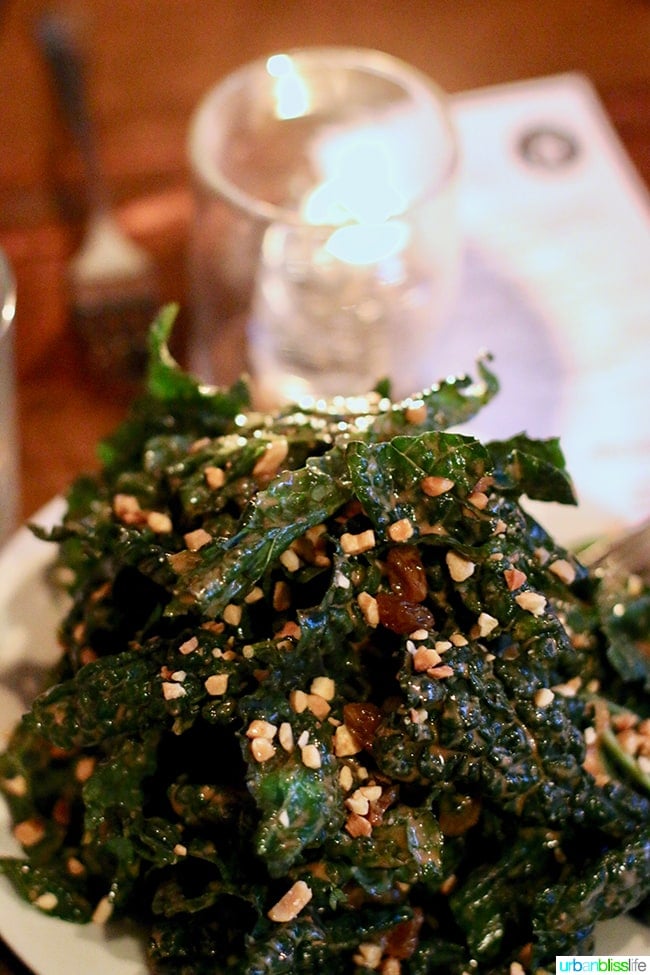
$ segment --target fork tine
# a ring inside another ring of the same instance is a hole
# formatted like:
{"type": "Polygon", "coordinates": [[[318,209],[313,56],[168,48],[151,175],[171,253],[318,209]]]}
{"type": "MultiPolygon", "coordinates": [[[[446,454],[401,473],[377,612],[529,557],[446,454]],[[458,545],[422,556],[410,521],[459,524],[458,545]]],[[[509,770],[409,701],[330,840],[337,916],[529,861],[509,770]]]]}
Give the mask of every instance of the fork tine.
{"type": "Polygon", "coordinates": [[[593,568],[598,568],[607,564],[614,565],[626,572],[633,573],[643,576],[650,576],[650,517],[613,539],[604,539],[590,545],[580,553],[580,558],[584,563],[593,568]]]}

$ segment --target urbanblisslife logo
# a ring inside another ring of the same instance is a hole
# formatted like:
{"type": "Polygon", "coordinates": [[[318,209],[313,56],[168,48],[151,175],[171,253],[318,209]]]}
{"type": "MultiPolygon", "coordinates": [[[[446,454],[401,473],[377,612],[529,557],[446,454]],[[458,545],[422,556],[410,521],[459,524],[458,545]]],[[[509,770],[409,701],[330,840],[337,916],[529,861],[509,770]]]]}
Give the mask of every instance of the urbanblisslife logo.
{"type": "Polygon", "coordinates": [[[587,973],[650,973],[650,956],[556,956],[556,975],[560,973],[579,973],[583,975],[587,973]]]}

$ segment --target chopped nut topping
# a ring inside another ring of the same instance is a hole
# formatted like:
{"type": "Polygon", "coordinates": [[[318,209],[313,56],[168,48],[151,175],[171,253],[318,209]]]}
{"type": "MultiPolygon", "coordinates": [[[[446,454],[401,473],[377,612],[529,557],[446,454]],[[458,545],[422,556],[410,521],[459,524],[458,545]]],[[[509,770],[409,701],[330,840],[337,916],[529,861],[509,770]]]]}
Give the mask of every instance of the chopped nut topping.
{"type": "Polygon", "coordinates": [[[354,839],[362,836],[370,836],[372,833],[372,827],[368,819],[355,813],[351,813],[347,819],[345,825],[345,829],[354,839]]]}
{"type": "Polygon", "coordinates": [[[331,709],[330,704],[320,695],[311,693],[307,695],[307,707],[320,721],[325,720],[331,709]]]}
{"type": "Polygon", "coordinates": [[[549,706],[553,701],[555,696],[553,692],[550,688],[542,688],[535,692],[533,699],[536,707],[544,708],[549,706]]]}
{"type": "Polygon", "coordinates": [[[353,534],[348,532],[342,534],[340,541],[341,547],[344,553],[348,555],[358,555],[370,550],[375,547],[375,536],[372,528],[357,534],[353,534]]]}
{"type": "Polygon", "coordinates": [[[289,722],[282,722],[279,727],[278,736],[279,743],[284,750],[289,753],[294,749],[294,742],[293,731],[289,722]]]}
{"type": "Polygon", "coordinates": [[[28,786],[26,778],[21,773],[10,778],[2,780],[2,788],[9,794],[18,797],[23,797],[27,795],[28,790],[28,786]]]}
{"type": "Polygon", "coordinates": [[[344,765],[339,772],[339,784],[342,790],[345,792],[349,791],[353,785],[353,775],[349,765],[344,765]]]}
{"type": "Polygon", "coordinates": [[[520,588],[527,580],[526,574],[520,570],[515,568],[509,568],[504,570],[503,574],[507,586],[510,591],[513,591],[520,588]]]}
{"type": "Polygon", "coordinates": [[[345,724],[341,724],[335,731],[334,736],[334,752],[337,757],[343,757],[355,755],[362,751],[362,747],[358,740],[345,724]]]}
{"type": "Polygon", "coordinates": [[[179,652],[184,655],[188,655],[193,652],[198,648],[199,644],[198,638],[195,635],[184,642],[179,648],[179,652]]]}
{"type": "Polygon", "coordinates": [[[226,478],[224,470],[217,466],[213,465],[209,465],[204,468],[204,475],[207,485],[213,490],[218,490],[224,486],[226,478]]]}
{"type": "Polygon", "coordinates": [[[309,902],[312,897],[312,892],[308,885],[302,880],[298,880],[268,912],[268,917],[273,921],[279,923],[285,923],[294,919],[309,902]]]}
{"type": "Polygon", "coordinates": [[[459,633],[455,633],[450,636],[450,641],[455,647],[462,646],[467,646],[468,642],[467,638],[463,635],[459,633]]]}
{"type": "Polygon", "coordinates": [[[476,508],[483,511],[487,506],[489,500],[488,495],[481,491],[475,491],[468,496],[468,502],[476,508]]]}
{"type": "Polygon", "coordinates": [[[358,788],[354,793],[345,800],[345,805],[351,812],[361,816],[365,816],[369,813],[370,804],[368,798],[361,794],[360,790],[358,788]]]}
{"type": "Polygon", "coordinates": [[[113,497],[113,511],[116,517],[120,519],[125,524],[132,525],[143,524],[146,519],[146,513],[142,510],[136,496],[119,493],[113,497]]]}
{"type": "Polygon", "coordinates": [[[429,631],[425,629],[418,629],[410,634],[410,640],[420,641],[428,639],[429,635],[429,631]]]}
{"type": "Polygon", "coordinates": [[[304,712],[308,707],[308,697],[307,693],[301,690],[292,690],[289,696],[290,705],[295,712],[299,714],[304,712]]]}
{"type": "Polygon", "coordinates": [[[315,677],[310,687],[310,691],[312,694],[316,694],[328,701],[333,700],[336,690],[335,683],[333,679],[325,676],[315,677]]]}
{"type": "Polygon", "coordinates": [[[475,569],[475,563],[463,557],[453,550],[449,550],[446,554],[445,559],[452,580],[456,582],[462,582],[469,578],[473,573],[475,569]]]}
{"type": "Polygon", "coordinates": [[[279,558],[279,561],[288,572],[296,572],[300,567],[302,563],[299,557],[294,550],[289,548],[282,552],[279,558]]]}
{"type": "Polygon", "coordinates": [[[357,597],[357,601],[365,620],[369,627],[376,628],[379,624],[379,610],[377,600],[370,593],[364,592],[360,592],[357,597]]]}
{"type": "Polygon", "coordinates": [[[78,877],[82,876],[86,873],[86,868],[80,860],[70,855],[66,863],[66,870],[71,876],[78,877]]]}
{"type": "Polygon", "coordinates": [[[207,531],[202,528],[184,534],[184,541],[188,550],[195,552],[199,550],[212,541],[212,537],[207,531]]]}
{"type": "Polygon", "coordinates": [[[527,591],[515,596],[515,600],[522,609],[530,613],[536,617],[542,615],[546,607],[546,599],[542,594],[531,591],[527,591]]]}
{"type": "Polygon", "coordinates": [[[162,684],[162,690],[165,700],[172,700],[181,698],[186,696],[186,691],[182,684],[165,681],[162,684]]]}
{"type": "Polygon", "coordinates": [[[479,635],[482,637],[489,635],[499,624],[497,619],[485,612],[480,612],[477,622],[479,635]]]}
{"type": "Polygon", "coordinates": [[[376,802],[381,797],[383,790],[380,785],[367,785],[362,787],[357,791],[371,802],[376,802]]]}
{"type": "Polygon", "coordinates": [[[45,911],[52,911],[58,906],[58,897],[52,892],[45,892],[37,897],[33,902],[35,906],[45,911]]]}
{"type": "Polygon", "coordinates": [[[85,782],[92,776],[96,763],[95,758],[90,756],[82,756],[76,762],[74,775],[76,780],[81,783],[85,782]]]}
{"type": "Polygon", "coordinates": [[[255,739],[260,738],[270,740],[274,738],[277,732],[277,728],[274,724],[263,719],[254,719],[250,724],[246,732],[246,736],[251,739],[255,739]]]}
{"type": "Polygon", "coordinates": [[[174,854],[178,857],[183,857],[187,856],[188,851],[186,846],[180,843],[176,843],[173,849],[174,854]]]}
{"type": "Polygon", "coordinates": [[[381,961],[383,950],[381,944],[369,943],[360,943],[358,950],[358,955],[354,957],[355,963],[361,966],[372,969],[377,969],[381,961]]]}
{"type": "Polygon", "coordinates": [[[388,528],[387,533],[390,539],[395,542],[405,542],[413,536],[414,532],[414,528],[409,519],[403,518],[391,524],[388,528]]]}
{"type": "Polygon", "coordinates": [[[235,604],[228,604],[223,611],[223,619],[228,625],[237,626],[240,624],[242,615],[242,607],[235,604]]]}
{"type": "Polygon", "coordinates": [[[575,581],[576,575],[576,569],[568,560],[562,559],[557,559],[549,564],[549,570],[563,582],[568,585],[570,585],[575,581]]]}
{"type": "Polygon", "coordinates": [[[108,922],[113,912],[113,905],[108,895],[100,900],[96,906],[92,916],[92,921],[97,924],[104,924],[108,922]]]}
{"type": "Polygon", "coordinates": [[[427,411],[426,404],[421,400],[416,400],[408,405],[405,411],[405,418],[409,424],[420,425],[426,421],[427,417],[427,411]]]}
{"type": "Polygon", "coordinates": [[[225,694],[227,690],[229,676],[226,672],[209,676],[204,683],[205,689],[210,696],[220,696],[225,694]]]}
{"type": "Polygon", "coordinates": [[[452,874],[444,880],[440,887],[440,891],[443,895],[447,896],[454,890],[457,885],[457,878],[455,874],[452,874]]]}
{"type": "Polygon", "coordinates": [[[316,769],[320,768],[322,763],[320,751],[315,744],[308,744],[301,748],[301,759],[303,763],[307,768],[316,769]]]}
{"type": "Polygon", "coordinates": [[[453,676],[454,671],[449,665],[440,665],[428,669],[427,674],[435,679],[442,679],[453,676]]]}
{"type": "Polygon", "coordinates": [[[25,847],[30,847],[35,845],[41,841],[45,835],[45,829],[44,824],[39,820],[34,818],[32,819],[24,820],[16,824],[13,830],[13,834],[18,843],[25,847]]]}
{"type": "Polygon", "coordinates": [[[420,481],[420,486],[424,494],[430,497],[437,497],[451,490],[454,486],[454,481],[446,477],[434,476],[427,476],[420,481]]]}
{"type": "Polygon", "coordinates": [[[582,685],[582,679],[579,675],[562,684],[557,685],[553,688],[554,692],[564,697],[574,697],[580,689],[582,685]]]}
{"type": "Polygon", "coordinates": [[[147,516],[147,525],[152,531],[158,534],[167,534],[173,532],[173,524],[171,519],[167,514],[160,512],[152,511],[147,516]]]}
{"type": "Polygon", "coordinates": [[[413,658],[413,664],[415,671],[422,672],[440,663],[441,657],[435,649],[425,646],[420,646],[415,651],[413,658]]]}
{"type": "Polygon", "coordinates": [[[244,602],[248,605],[253,604],[259,601],[264,597],[264,593],[260,586],[254,586],[247,594],[244,598],[244,602]]]}
{"type": "Polygon", "coordinates": [[[283,612],[289,609],[292,602],[291,589],[285,580],[280,580],[275,583],[273,593],[273,607],[276,612],[283,612]]]}
{"type": "Polygon", "coordinates": [[[422,724],[426,722],[428,716],[426,709],[417,709],[411,708],[409,714],[411,720],[413,724],[422,724]]]}
{"type": "Polygon", "coordinates": [[[251,751],[255,760],[259,763],[263,763],[271,759],[275,754],[276,749],[272,743],[268,738],[258,737],[260,738],[253,738],[251,742],[251,751]]]}
{"type": "Polygon", "coordinates": [[[253,468],[253,476],[257,478],[268,479],[272,478],[278,471],[281,465],[288,455],[289,447],[288,442],[284,437],[275,441],[268,443],[264,452],[258,459],[253,468]]]}

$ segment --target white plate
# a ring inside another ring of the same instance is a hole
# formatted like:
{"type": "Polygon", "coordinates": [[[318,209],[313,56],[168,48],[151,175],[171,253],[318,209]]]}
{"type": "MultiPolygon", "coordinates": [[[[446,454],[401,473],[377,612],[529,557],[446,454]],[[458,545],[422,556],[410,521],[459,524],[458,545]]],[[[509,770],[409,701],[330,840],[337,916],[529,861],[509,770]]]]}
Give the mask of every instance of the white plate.
{"type": "MultiPolygon", "coordinates": [[[[53,557],[53,547],[36,539],[27,528],[21,528],[0,553],[0,749],[4,747],[7,736],[33,694],[44,671],[57,657],[56,629],[63,612],[63,605],[57,601],[45,580],[45,572],[53,557]]],[[[18,898],[5,878],[0,877],[0,935],[17,955],[38,975],[145,975],[146,969],[141,945],[136,936],[126,928],[109,929],[93,924],[79,926],[44,915],[18,898]]],[[[597,950],[601,954],[650,955],[650,930],[625,917],[598,926],[597,950]]],[[[0,799],[0,855],[20,854],[20,850],[12,837],[6,804],[0,799]]],[[[32,519],[38,524],[50,525],[58,522],[63,510],[63,502],[56,498],[32,519]]]]}

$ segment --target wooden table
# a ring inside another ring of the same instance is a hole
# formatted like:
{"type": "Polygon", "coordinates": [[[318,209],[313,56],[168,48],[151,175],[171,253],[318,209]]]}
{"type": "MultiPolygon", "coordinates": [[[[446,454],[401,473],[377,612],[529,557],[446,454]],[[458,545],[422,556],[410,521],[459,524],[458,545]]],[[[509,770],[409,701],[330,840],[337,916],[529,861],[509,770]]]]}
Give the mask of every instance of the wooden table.
{"type": "MultiPolygon", "coordinates": [[[[350,0],[263,0],[62,0],[62,7],[73,18],[87,47],[91,102],[101,142],[101,155],[122,225],[156,254],[163,271],[163,298],[181,302],[181,340],[187,325],[186,239],[193,209],[185,155],[186,124],[201,95],[232,68],[263,53],[309,44],[346,44],[384,49],[414,64],[453,91],[574,69],[589,75],[643,179],[650,183],[650,4],[645,0],[482,0],[408,0],[369,0],[361,7],[350,0]]],[[[59,117],[32,34],[45,0],[0,0],[0,138],[0,242],[14,265],[18,287],[16,334],[23,518],[31,517],[49,498],[63,491],[74,475],[95,466],[95,444],[124,414],[128,400],[86,374],[68,324],[65,267],[80,239],[84,220],[79,161],[59,117]]],[[[0,975],[25,975],[25,967],[0,945],[0,975]]]]}

